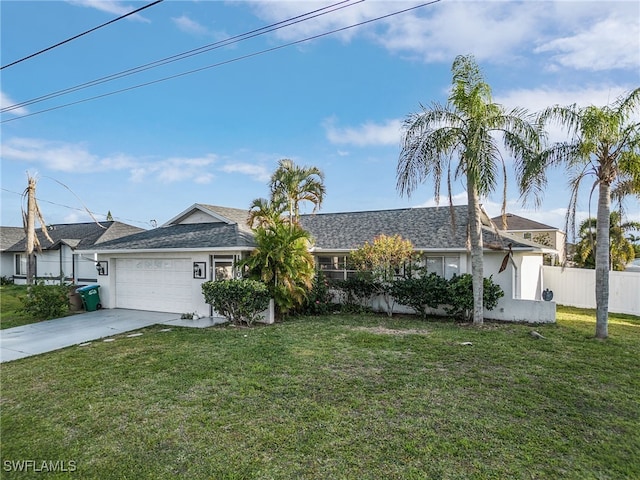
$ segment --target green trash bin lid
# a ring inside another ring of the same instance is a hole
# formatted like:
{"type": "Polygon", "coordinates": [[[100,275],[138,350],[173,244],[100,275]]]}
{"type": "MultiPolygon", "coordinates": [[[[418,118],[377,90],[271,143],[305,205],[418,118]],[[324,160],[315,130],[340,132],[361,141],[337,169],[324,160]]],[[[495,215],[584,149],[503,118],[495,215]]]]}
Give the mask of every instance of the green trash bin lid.
{"type": "Polygon", "coordinates": [[[76,289],[77,292],[86,292],[91,290],[100,288],[100,285],[86,285],[88,286],[81,287],[76,289]]]}

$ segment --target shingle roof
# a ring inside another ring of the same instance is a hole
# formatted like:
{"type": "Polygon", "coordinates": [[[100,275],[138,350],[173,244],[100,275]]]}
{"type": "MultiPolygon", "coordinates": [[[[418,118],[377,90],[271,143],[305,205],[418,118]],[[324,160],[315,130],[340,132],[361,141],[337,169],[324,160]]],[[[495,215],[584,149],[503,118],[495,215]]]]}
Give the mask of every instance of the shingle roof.
{"type": "Polygon", "coordinates": [[[247,225],[247,221],[249,214],[249,209],[242,209],[202,204],[196,204],[201,207],[227,219],[237,224],[240,229],[246,232],[251,232],[251,228],[247,225]]]}
{"type": "MultiPolygon", "coordinates": [[[[389,236],[400,234],[403,239],[410,240],[417,250],[467,250],[467,206],[454,206],[455,230],[452,226],[450,206],[440,207],[418,208],[306,215],[301,216],[301,225],[312,234],[315,240],[315,248],[326,250],[345,250],[354,249],[382,234],[389,236]]],[[[483,227],[483,240],[486,247],[498,247],[504,244],[512,243],[514,247],[530,248],[530,246],[516,242],[512,239],[504,241],[489,229],[483,227]]]]}
{"type": "Polygon", "coordinates": [[[24,229],[21,227],[0,227],[0,251],[7,251],[17,243],[25,237],[24,229]]]}
{"type": "MultiPolygon", "coordinates": [[[[557,228],[534,221],[511,213],[506,213],[507,226],[507,230],[519,231],[524,230],[524,231],[539,230],[557,230],[557,228]]],[[[502,216],[498,216],[491,219],[497,227],[501,229],[502,227],[502,216]]]]}
{"type": "MultiPolygon", "coordinates": [[[[467,250],[467,206],[454,206],[456,224],[455,231],[451,224],[450,207],[413,208],[390,210],[302,215],[300,219],[301,225],[314,237],[316,249],[344,251],[357,248],[383,234],[391,236],[397,234],[411,241],[417,250],[467,250]]],[[[244,223],[248,211],[198,204],[221,216],[238,222],[229,224],[220,222],[207,223],[173,224],[96,245],[96,251],[130,250],[248,248],[256,247],[253,236],[244,223]]],[[[533,248],[528,244],[519,242],[513,239],[503,240],[488,228],[483,228],[483,239],[487,248],[498,248],[509,243],[515,248],[533,248]]]]}
{"type": "Polygon", "coordinates": [[[138,249],[143,250],[168,249],[184,249],[233,248],[254,247],[253,236],[241,230],[236,224],[213,223],[198,223],[194,224],[177,224],[146,231],[108,242],[100,243],[94,250],[101,251],[138,249]]]}
{"type": "MultiPolygon", "coordinates": [[[[54,249],[58,249],[61,243],[65,243],[75,249],[87,249],[102,241],[116,238],[145,230],[119,222],[109,221],[98,224],[94,222],[67,224],[54,224],[48,226],[47,231],[53,242],[53,243],[48,240],[40,229],[36,229],[36,234],[43,250],[54,249]]],[[[22,238],[16,243],[6,250],[12,252],[24,252],[26,248],[26,238],[23,231],[22,238]]]]}

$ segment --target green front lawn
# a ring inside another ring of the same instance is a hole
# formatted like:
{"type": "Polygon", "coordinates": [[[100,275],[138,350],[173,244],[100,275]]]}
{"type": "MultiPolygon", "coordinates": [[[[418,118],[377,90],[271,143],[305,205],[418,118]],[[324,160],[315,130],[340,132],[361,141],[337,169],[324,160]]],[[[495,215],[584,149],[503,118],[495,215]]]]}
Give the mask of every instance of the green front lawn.
{"type": "Polygon", "coordinates": [[[40,321],[43,319],[36,318],[24,312],[21,298],[27,295],[27,285],[0,285],[0,329],[10,328],[40,321]]]}
{"type": "Polygon", "coordinates": [[[319,479],[533,479],[640,479],[640,318],[612,315],[608,341],[594,341],[594,312],[560,308],[557,325],[536,327],[508,324],[489,324],[480,329],[458,324],[376,316],[335,316],[295,319],[272,326],[249,329],[226,327],[206,329],[175,328],[167,332],[158,326],[142,330],[142,337],[119,336],[111,343],[99,341],[2,365],[1,437],[3,478],[42,478],[42,473],[13,473],[20,460],[73,462],[75,472],[47,474],[47,478],[116,479],[209,478],[213,479],[294,478],[319,479]],[[547,338],[537,340],[529,334],[535,329],[547,338]]]}

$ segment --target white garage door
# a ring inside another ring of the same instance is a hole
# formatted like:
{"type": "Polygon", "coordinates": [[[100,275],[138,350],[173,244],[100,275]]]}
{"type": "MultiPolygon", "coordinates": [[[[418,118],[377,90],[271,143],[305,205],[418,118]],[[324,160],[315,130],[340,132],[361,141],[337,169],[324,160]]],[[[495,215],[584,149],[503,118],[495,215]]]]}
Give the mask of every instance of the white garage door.
{"type": "Polygon", "coordinates": [[[117,259],[116,266],[116,307],[121,308],[179,313],[183,313],[193,311],[193,307],[191,295],[192,272],[191,261],[187,259],[145,258],[147,259],[117,259]]]}

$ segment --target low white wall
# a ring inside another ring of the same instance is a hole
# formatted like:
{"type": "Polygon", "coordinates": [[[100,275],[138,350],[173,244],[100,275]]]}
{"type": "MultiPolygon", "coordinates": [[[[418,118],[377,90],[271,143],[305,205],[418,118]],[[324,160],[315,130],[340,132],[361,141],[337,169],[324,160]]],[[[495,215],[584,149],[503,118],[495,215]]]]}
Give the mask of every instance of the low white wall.
{"type": "Polygon", "coordinates": [[[511,322],[528,323],[556,323],[556,303],[541,300],[509,299],[501,298],[497,306],[492,310],[485,310],[484,315],[487,319],[511,322]]]}
{"type": "Polygon", "coordinates": [[[275,320],[275,306],[274,301],[275,300],[271,299],[268,307],[265,311],[261,313],[261,317],[263,317],[257,322],[261,323],[268,324],[273,324],[275,320]]]}
{"type": "MultiPolygon", "coordinates": [[[[586,308],[596,308],[595,295],[595,270],[587,269],[543,266],[543,287],[552,290],[554,295],[553,299],[557,304],[586,308]]],[[[609,311],[613,313],[622,313],[640,316],[640,272],[620,272],[610,271],[609,276],[609,311]]]]}
{"type": "MultiPolygon", "coordinates": [[[[510,322],[529,323],[535,324],[540,323],[556,323],[556,303],[539,300],[507,299],[503,297],[499,301],[497,306],[492,310],[484,309],[484,318],[486,319],[510,322]]],[[[381,312],[387,312],[386,304],[380,295],[372,299],[371,307],[374,311],[381,312]]],[[[412,308],[395,303],[393,307],[393,312],[400,314],[414,314],[415,312],[412,308]]],[[[435,315],[447,315],[442,309],[435,309],[431,312],[435,315]]]]}

